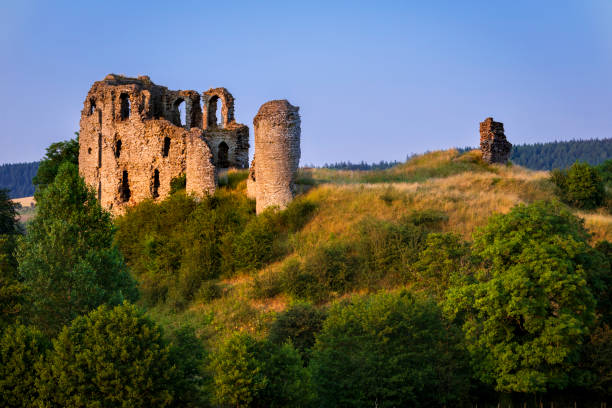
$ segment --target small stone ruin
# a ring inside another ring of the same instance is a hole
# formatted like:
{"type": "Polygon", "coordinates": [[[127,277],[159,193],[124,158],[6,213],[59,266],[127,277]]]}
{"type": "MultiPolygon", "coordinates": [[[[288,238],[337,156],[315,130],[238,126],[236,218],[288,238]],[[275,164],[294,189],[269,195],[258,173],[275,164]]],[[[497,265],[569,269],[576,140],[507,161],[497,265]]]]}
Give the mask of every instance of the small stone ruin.
{"type": "Polygon", "coordinates": [[[503,164],[507,163],[511,151],[512,145],[506,138],[504,131],[504,127],[503,123],[494,121],[491,116],[480,123],[480,146],[483,160],[488,163],[492,164],[494,163],[503,164]]]}

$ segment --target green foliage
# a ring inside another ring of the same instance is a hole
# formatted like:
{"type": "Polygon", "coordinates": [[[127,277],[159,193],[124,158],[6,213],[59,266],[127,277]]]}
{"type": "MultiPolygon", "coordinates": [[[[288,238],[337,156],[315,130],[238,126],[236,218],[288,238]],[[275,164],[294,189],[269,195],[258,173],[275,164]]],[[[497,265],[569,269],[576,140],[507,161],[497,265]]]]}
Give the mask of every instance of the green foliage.
{"type": "Polygon", "coordinates": [[[26,285],[31,295],[30,314],[31,321],[48,333],[56,333],[78,315],[86,313],[103,303],[119,304],[125,299],[135,299],[137,295],[135,284],[130,276],[121,256],[113,244],[114,229],[109,214],[101,208],[92,189],[87,188],[76,167],[71,163],[64,163],[60,168],[56,179],[38,195],[38,213],[28,228],[28,232],[21,242],[17,251],[20,278],[26,285]]]}
{"type": "Polygon", "coordinates": [[[17,219],[17,206],[10,199],[6,190],[0,190],[0,330],[6,325],[14,322],[20,312],[25,301],[25,288],[22,282],[19,281],[17,271],[17,261],[14,255],[18,239],[18,233],[21,232],[17,219]]]}
{"type": "Polygon", "coordinates": [[[585,163],[576,162],[567,170],[554,170],[551,174],[551,181],[555,184],[558,195],[562,201],[577,208],[592,209],[602,206],[605,196],[604,185],[599,173],[596,169],[585,163]]]}
{"type": "Polygon", "coordinates": [[[19,407],[28,408],[34,406],[37,395],[35,386],[37,377],[35,365],[41,360],[45,350],[49,348],[49,343],[39,330],[34,328],[21,325],[14,325],[6,328],[0,337],[0,402],[3,407],[19,407]]]}
{"type": "Polygon", "coordinates": [[[318,309],[307,303],[295,303],[286,310],[278,315],[270,328],[268,339],[275,344],[280,345],[289,341],[299,351],[306,362],[308,361],[311,350],[315,343],[315,337],[321,330],[325,317],[325,313],[318,309]]]}
{"type": "Polygon", "coordinates": [[[595,328],[588,343],[586,344],[583,362],[583,366],[592,374],[592,382],[589,387],[589,393],[595,393],[604,398],[609,397],[612,393],[612,329],[607,323],[595,328]]]}
{"type": "Polygon", "coordinates": [[[198,291],[197,298],[201,301],[205,302],[209,302],[218,298],[222,297],[222,289],[216,281],[213,280],[203,281],[198,291]]]}
{"type": "Polygon", "coordinates": [[[260,268],[269,263],[278,256],[274,247],[275,239],[280,232],[278,217],[277,213],[272,209],[268,209],[258,216],[251,219],[246,225],[243,231],[235,237],[233,247],[233,257],[236,269],[243,270],[252,271],[260,268]]]}
{"type": "Polygon", "coordinates": [[[447,289],[458,284],[469,275],[471,269],[470,248],[468,244],[462,240],[459,235],[451,233],[432,233],[427,236],[425,248],[421,253],[418,260],[413,264],[414,276],[414,283],[416,287],[427,289],[429,293],[433,295],[435,299],[442,300],[447,289]]]}
{"type": "Polygon", "coordinates": [[[223,406],[246,407],[299,407],[306,406],[310,397],[310,392],[307,373],[303,367],[299,354],[290,344],[278,346],[266,341],[258,341],[246,334],[235,334],[226,341],[215,355],[211,364],[214,377],[215,403],[223,406]]]}
{"type": "Polygon", "coordinates": [[[40,163],[35,177],[32,180],[33,184],[37,185],[40,189],[44,189],[48,185],[52,183],[58,173],[60,168],[63,163],[68,162],[78,166],[79,147],[78,138],[78,132],[75,132],[76,138],[65,141],[53,143],[46,149],[46,153],[43,159],[40,163]]]}
{"type": "Polygon", "coordinates": [[[443,406],[457,406],[467,393],[469,382],[467,360],[462,351],[459,332],[444,322],[440,311],[433,302],[419,300],[407,292],[379,294],[345,303],[339,303],[332,307],[317,338],[311,361],[312,376],[317,396],[317,406],[325,407],[348,406],[354,407],[443,406]]]}
{"type": "Polygon", "coordinates": [[[19,204],[14,203],[10,198],[7,190],[0,189],[0,235],[9,234],[15,234],[20,232],[18,221],[17,222],[19,204]]]}
{"type": "MultiPolygon", "coordinates": [[[[195,375],[194,364],[186,354],[193,342],[184,345],[174,353],[162,336],[161,330],[132,305],[126,303],[111,309],[104,305],[86,316],[76,318],[69,327],[65,327],[53,343],[53,348],[40,368],[39,390],[41,402],[46,406],[123,407],[158,407],[183,406],[178,394],[188,389],[184,375],[195,375]],[[175,354],[182,354],[180,359],[175,354]]],[[[191,350],[197,354],[199,350],[191,350]]]]}
{"type": "Polygon", "coordinates": [[[170,187],[170,194],[174,194],[178,192],[186,189],[186,174],[182,174],[176,177],[175,177],[171,180],[170,187]]]}
{"type": "Polygon", "coordinates": [[[581,221],[560,205],[540,202],[529,206],[519,205],[508,214],[492,216],[487,226],[474,235],[473,254],[482,261],[471,282],[450,290],[446,307],[451,314],[462,313],[464,322],[463,327],[478,377],[486,384],[494,385],[498,391],[531,393],[565,388],[570,382],[572,370],[594,319],[595,300],[588,285],[589,276],[604,265],[587,243],[588,236],[581,221]]]}
{"type": "Polygon", "coordinates": [[[590,274],[589,279],[590,287],[597,301],[597,312],[599,320],[609,325],[612,324],[612,244],[608,241],[601,241],[596,245],[596,250],[606,258],[607,266],[596,269],[590,274]]]}
{"type": "Polygon", "coordinates": [[[256,217],[254,203],[242,193],[224,188],[218,190],[214,195],[198,201],[184,194],[175,194],[158,204],[146,201],[128,210],[126,214],[116,220],[118,230],[116,241],[128,264],[140,283],[141,294],[148,305],[167,303],[179,308],[184,307],[197,296],[203,283],[208,280],[233,276],[238,271],[252,271],[261,268],[277,259],[286,252],[287,235],[299,230],[312,216],[315,206],[307,200],[296,199],[285,211],[268,210],[256,217]]]}

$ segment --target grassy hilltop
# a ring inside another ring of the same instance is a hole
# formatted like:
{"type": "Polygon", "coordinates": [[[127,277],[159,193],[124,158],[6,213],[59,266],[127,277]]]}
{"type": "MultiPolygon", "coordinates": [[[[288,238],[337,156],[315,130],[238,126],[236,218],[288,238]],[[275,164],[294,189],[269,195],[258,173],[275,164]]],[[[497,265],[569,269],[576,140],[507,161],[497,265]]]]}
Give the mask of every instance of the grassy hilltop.
{"type": "MultiPolygon", "coordinates": [[[[119,227],[118,242],[132,269],[142,282],[141,290],[153,316],[170,328],[190,323],[214,345],[236,330],[243,330],[260,337],[264,337],[276,315],[295,301],[304,300],[323,306],[337,299],[357,294],[408,287],[414,290],[426,290],[426,283],[418,284],[412,264],[417,261],[429,232],[452,232],[469,242],[475,229],[485,225],[493,213],[506,213],[517,204],[556,199],[548,172],[530,170],[517,166],[488,165],[480,159],[479,150],[460,154],[455,149],[428,153],[386,170],[356,171],[301,168],[298,187],[301,192],[283,216],[269,214],[262,217],[263,223],[255,224],[253,203],[245,198],[246,170],[230,173],[228,182],[218,190],[217,206],[243,208],[227,217],[214,215],[216,227],[210,227],[210,213],[205,212],[206,226],[195,222],[202,209],[190,199],[179,194],[159,206],[149,203],[143,204],[116,221],[119,227]],[[209,239],[211,228],[223,229],[222,222],[237,222],[239,232],[217,236],[219,248],[206,250],[222,258],[243,257],[236,266],[194,265],[193,252],[203,255],[194,236],[201,232],[209,239]],[[190,268],[203,268],[207,270],[199,276],[188,277],[190,268]],[[151,227],[146,218],[167,219],[151,227]],[[232,249],[227,241],[243,246],[232,249]],[[165,283],[159,284],[160,275],[168,278],[165,283]],[[171,254],[161,251],[161,247],[170,249],[171,254]]],[[[593,242],[612,238],[612,217],[603,211],[575,212],[585,220],[585,226],[593,235],[593,242]]]]}

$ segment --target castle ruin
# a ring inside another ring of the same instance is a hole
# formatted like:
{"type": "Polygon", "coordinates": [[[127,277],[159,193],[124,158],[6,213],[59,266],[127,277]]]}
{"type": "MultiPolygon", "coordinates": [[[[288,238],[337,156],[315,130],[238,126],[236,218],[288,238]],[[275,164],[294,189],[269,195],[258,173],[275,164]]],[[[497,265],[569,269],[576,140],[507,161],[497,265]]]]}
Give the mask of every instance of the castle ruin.
{"type": "MultiPolygon", "coordinates": [[[[234,97],[224,88],[217,88],[201,93],[192,90],[174,91],[153,83],[147,75],[133,78],[112,74],[94,83],[87,95],[81,115],[79,141],[79,169],[87,184],[93,187],[102,206],[115,214],[122,213],[127,207],[147,199],[162,200],[170,194],[172,180],[185,176],[187,193],[202,197],[215,191],[219,172],[229,168],[244,169],[248,167],[249,144],[249,127],[235,122],[234,114],[234,97]],[[222,113],[217,117],[218,107],[222,113]]],[[[299,116],[296,108],[287,103],[296,113],[285,118],[294,121],[285,128],[292,128],[291,144],[297,142],[297,148],[291,147],[292,155],[269,156],[264,148],[261,154],[261,170],[279,168],[277,173],[263,172],[260,179],[273,184],[275,176],[280,180],[277,185],[286,185],[291,194],[275,192],[257,194],[257,207],[275,205],[283,208],[293,196],[293,174],[289,185],[284,181],[288,175],[280,170],[288,166],[296,171],[299,160],[299,116]],[[267,163],[268,157],[281,163],[267,163]],[[295,115],[297,115],[297,134],[295,130],[295,115]],[[281,160],[289,160],[290,164],[284,164],[281,160]]],[[[284,127],[277,121],[264,131],[276,132],[277,126],[284,127]]],[[[254,192],[258,183],[249,181],[249,186],[254,192]]],[[[273,140],[278,133],[269,137],[273,140]]]]}
{"type": "Polygon", "coordinates": [[[494,121],[491,116],[480,123],[480,146],[483,160],[489,164],[498,163],[505,164],[508,160],[512,146],[512,145],[506,138],[504,131],[504,127],[503,123],[494,121]]]}

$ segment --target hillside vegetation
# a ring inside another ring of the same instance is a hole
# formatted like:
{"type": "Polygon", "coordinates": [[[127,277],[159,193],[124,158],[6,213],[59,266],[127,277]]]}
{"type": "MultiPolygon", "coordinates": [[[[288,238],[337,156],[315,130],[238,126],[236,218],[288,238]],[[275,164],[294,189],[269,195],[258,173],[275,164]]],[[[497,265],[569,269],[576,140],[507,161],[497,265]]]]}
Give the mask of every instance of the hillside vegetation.
{"type": "Polygon", "coordinates": [[[15,206],[1,189],[2,231],[0,238],[0,391],[14,406],[87,404],[184,407],[350,407],[539,406],[597,406],[612,394],[612,330],[612,270],[611,161],[596,168],[580,162],[563,171],[539,172],[512,165],[487,165],[477,151],[460,152],[454,149],[420,155],[394,167],[375,170],[300,169],[296,198],[284,211],[272,208],[255,216],[255,202],[245,197],[247,171],[230,171],[214,195],[197,200],[178,187],[163,202],[143,201],[115,219],[102,209],[70,160],[57,160],[36,195],[39,209],[22,237],[15,206]]]}

